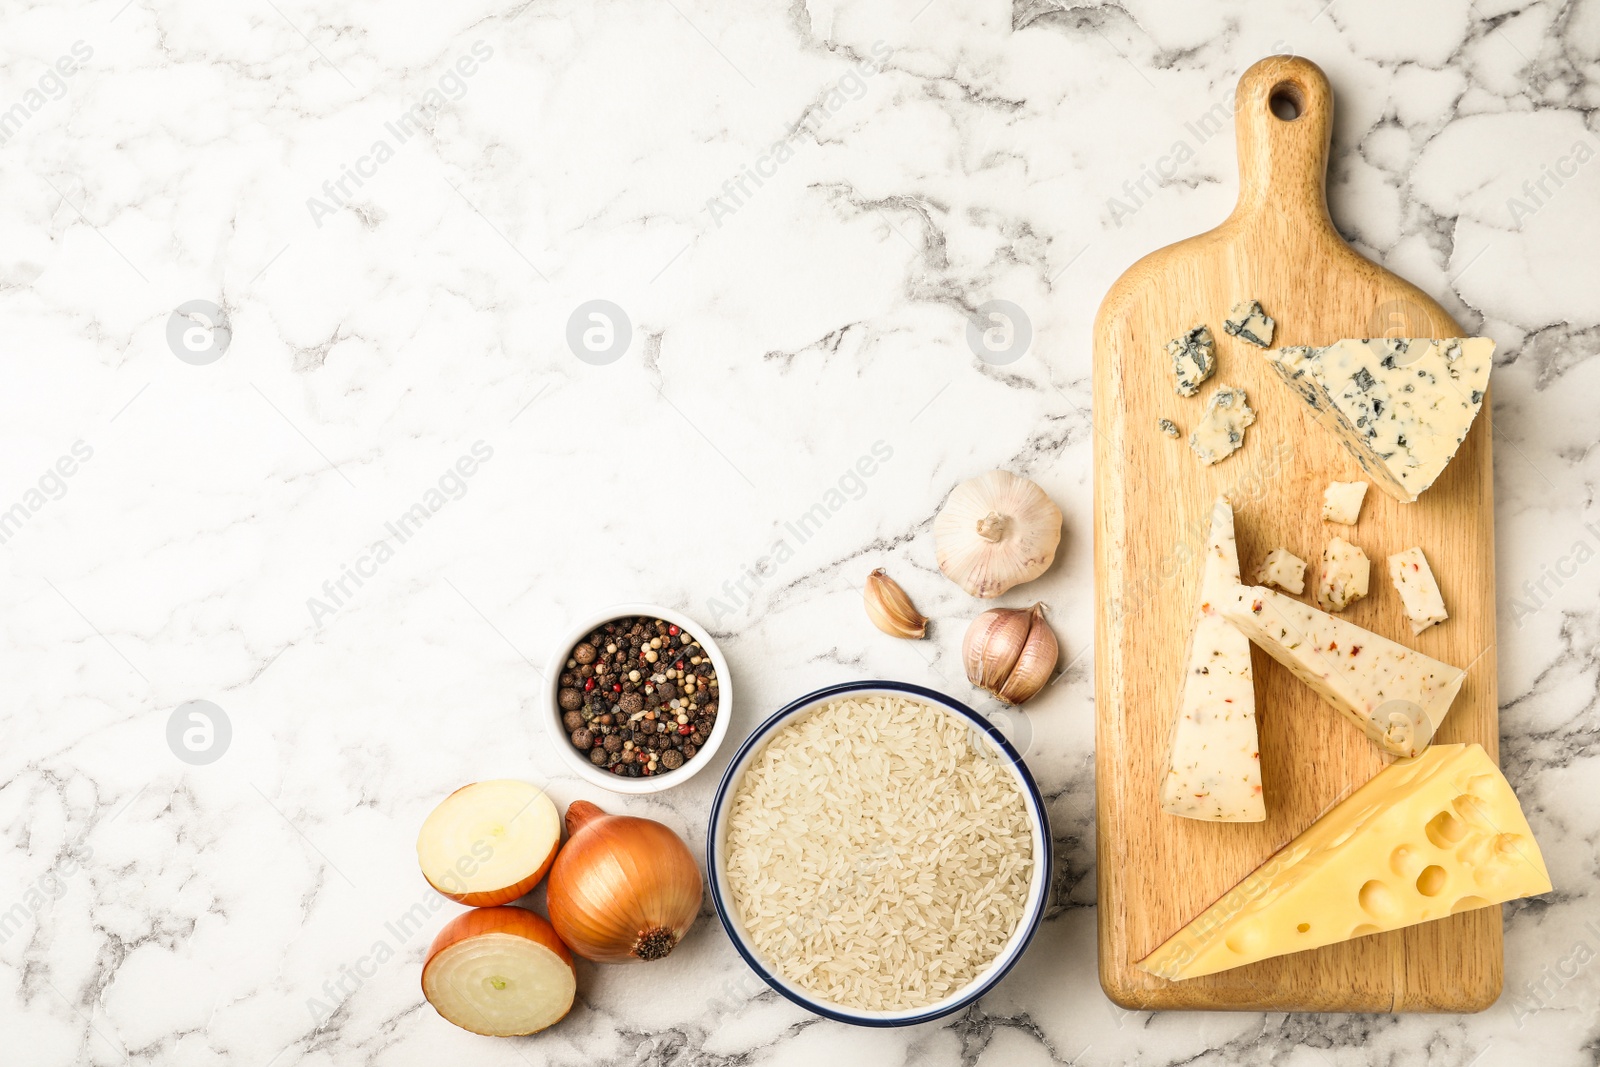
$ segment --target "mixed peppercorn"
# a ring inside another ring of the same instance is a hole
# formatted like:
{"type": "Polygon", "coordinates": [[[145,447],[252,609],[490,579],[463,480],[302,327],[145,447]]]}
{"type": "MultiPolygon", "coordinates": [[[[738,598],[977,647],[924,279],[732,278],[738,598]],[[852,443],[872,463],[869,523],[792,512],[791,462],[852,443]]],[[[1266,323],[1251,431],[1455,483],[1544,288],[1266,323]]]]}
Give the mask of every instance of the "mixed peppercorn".
{"type": "Polygon", "coordinates": [[[623,617],[601,625],[578,642],[570,652],[559,680],[558,703],[570,743],[598,766],[621,776],[638,777],[670,773],[694,758],[710,734],[718,713],[718,679],[709,655],[692,635],[667,621],[645,617],[623,617]]]}

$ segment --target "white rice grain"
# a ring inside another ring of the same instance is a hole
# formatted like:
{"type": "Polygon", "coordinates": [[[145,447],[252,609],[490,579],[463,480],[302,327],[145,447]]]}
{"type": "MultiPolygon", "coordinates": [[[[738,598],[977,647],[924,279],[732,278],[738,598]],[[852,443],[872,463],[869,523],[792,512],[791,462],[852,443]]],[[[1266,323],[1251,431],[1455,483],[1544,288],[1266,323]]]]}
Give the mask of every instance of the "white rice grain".
{"type": "Polygon", "coordinates": [[[992,764],[965,721],[940,708],[894,695],[836,700],[777,732],[748,767],[732,802],[729,819],[727,873],[736,905],[757,951],[779,975],[816,996],[843,1006],[869,1010],[903,1010],[930,1004],[965,986],[999,954],[1021,921],[1033,865],[1032,829],[1016,778],[992,764]]]}

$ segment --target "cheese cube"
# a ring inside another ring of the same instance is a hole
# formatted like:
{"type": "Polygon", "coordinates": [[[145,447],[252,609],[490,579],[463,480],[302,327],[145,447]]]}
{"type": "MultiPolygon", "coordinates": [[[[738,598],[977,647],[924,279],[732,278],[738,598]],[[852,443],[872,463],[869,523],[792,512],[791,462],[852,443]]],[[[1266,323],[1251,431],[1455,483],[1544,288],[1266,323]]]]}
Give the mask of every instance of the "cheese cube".
{"type": "Polygon", "coordinates": [[[1384,749],[1396,756],[1415,756],[1431,743],[1465,681],[1465,672],[1340,618],[1327,614],[1266,587],[1240,587],[1218,609],[1223,616],[1384,749]]]}
{"type": "Polygon", "coordinates": [[[1257,569],[1254,580],[1258,585],[1273,585],[1295,594],[1302,594],[1304,587],[1304,573],[1307,563],[1284,548],[1279,547],[1272,550],[1261,565],[1257,569]]]}
{"type": "Polygon", "coordinates": [[[1218,497],[1213,504],[1211,528],[1202,565],[1185,670],[1169,740],[1167,771],[1161,790],[1162,811],[1182,817],[1219,822],[1258,822],[1265,819],[1249,639],[1220,616],[1216,607],[1238,586],[1240,571],[1235,541],[1233,511],[1225,497],[1218,497]]]}
{"type": "Polygon", "coordinates": [[[1346,525],[1356,525],[1367,488],[1367,482],[1333,482],[1325,489],[1322,515],[1323,521],[1346,525]]]}
{"type": "Polygon", "coordinates": [[[1261,960],[1407,926],[1550,891],[1553,887],[1538,845],[1510,785],[1480,745],[1437,745],[1417,759],[1397,762],[1379,772],[1137,965],[1143,970],[1170,980],[1191,979],[1261,960]]]}
{"type": "Polygon", "coordinates": [[[1391,579],[1401,598],[1414,634],[1419,634],[1433,624],[1445,621],[1448,617],[1440,590],[1423,553],[1418,546],[1387,557],[1391,579]]]}
{"type": "Polygon", "coordinates": [[[1370,562],[1363,549],[1336,536],[1325,549],[1315,596],[1316,603],[1326,611],[1341,611],[1355,600],[1367,595],[1369,590],[1370,562]]]}

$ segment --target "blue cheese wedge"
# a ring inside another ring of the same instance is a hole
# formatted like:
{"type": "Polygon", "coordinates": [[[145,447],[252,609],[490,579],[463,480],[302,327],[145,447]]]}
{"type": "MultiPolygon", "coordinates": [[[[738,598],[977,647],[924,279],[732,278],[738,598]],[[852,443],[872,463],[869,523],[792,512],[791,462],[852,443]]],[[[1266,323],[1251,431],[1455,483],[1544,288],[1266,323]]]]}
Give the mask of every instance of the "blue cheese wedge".
{"type": "Polygon", "coordinates": [[[1448,614],[1439,588],[1421,548],[1414,547],[1388,557],[1388,565],[1391,579],[1401,599],[1414,634],[1419,634],[1430,626],[1448,619],[1448,614]]]}
{"type": "Polygon", "coordinates": [[[1222,384],[1208,399],[1198,427],[1189,437],[1189,445],[1203,465],[1212,465],[1226,458],[1242,446],[1245,429],[1254,423],[1256,415],[1248,405],[1245,391],[1222,384]]]}
{"type": "Polygon", "coordinates": [[[1465,681],[1465,672],[1267,588],[1239,586],[1219,607],[1221,614],[1387,752],[1402,757],[1414,756],[1428,747],[1465,681]]]}
{"type": "Polygon", "coordinates": [[[1336,536],[1325,549],[1319,574],[1315,597],[1317,604],[1326,611],[1341,611],[1354,601],[1368,594],[1370,586],[1370,560],[1361,548],[1336,536]]]}
{"type": "Polygon", "coordinates": [[[1367,488],[1366,482],[1331,482],[1325,490],[1322,516],[1323,521],[1337,524],[1354,526],[1357,522],[1367,488]]]}
{"type": "Polygon", "coordinates": [[[1274,585],[1286,591],[1297,595],[1303,593],[1306,562],[1284,548],[1279,547],[1272,550],[1257,570],[1254,579],[1258,585],[1274,585]]]}
{"type": "Polygon", "coordinates": [[[1211,377],[1215,370],[1214,339],[1208,327],[1202,324],[1194,327],[1183,335],[1168,342],[1165,348],[1172,360],[1176,383],[1175,389],[1178,395],[1188,397],[1196,395],[1202,382],[1211,377]]]}
{"type": "Polygon", "coordinates": [[[1276,322],[1265,314],[1259,302],[1251,300],[1238,302],[1229,312],[1224,322],[1225,332],[1257,347],[1270,348],[1276,322]]]}
{"type": "Polygon", "coordinates": [[[1271,350],[1265,355],[1276,372],[1324,419],[1374,482],[1399,501],[1412,502],[1435,481],[1458,450],[1482,405],[1492,364],[1494,342],[1486,338],[1346,340],[1321,348],[1293,347],[1271,350]]]}
{"type": "Polygon", "coordinates": [[[1227,499],[1219,496],[1213,504],[1210,531],[1201,565],[1201,578],[1176,715],[1169,736],[1169,758],[1161,792],[1162,811],[1176,816],[1219,822],[1259,822],[1265,819],[1249,640],[1218,613],[1217,605],[1239,585],[1240,571],[1235,540],[1233,511],[1227,499]]]}

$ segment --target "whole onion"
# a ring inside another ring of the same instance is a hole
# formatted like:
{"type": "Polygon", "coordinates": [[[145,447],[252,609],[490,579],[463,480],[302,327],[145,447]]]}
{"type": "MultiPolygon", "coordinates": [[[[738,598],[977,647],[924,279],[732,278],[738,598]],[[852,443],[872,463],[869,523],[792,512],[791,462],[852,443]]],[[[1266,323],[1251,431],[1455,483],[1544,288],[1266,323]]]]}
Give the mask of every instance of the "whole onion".
{"type": "Polygon", "coordinates": [[[587,801],[576,801],[569,807],[565,818],[569,841],[558,854],[549,874],[547,900],[549,917],[559,936],[576,954],[597,963],[663,959],[676,946],[696,918],[702,898],[702,876],[687,845],[671,829],[653,820],[608,814],[587,801]]]}

